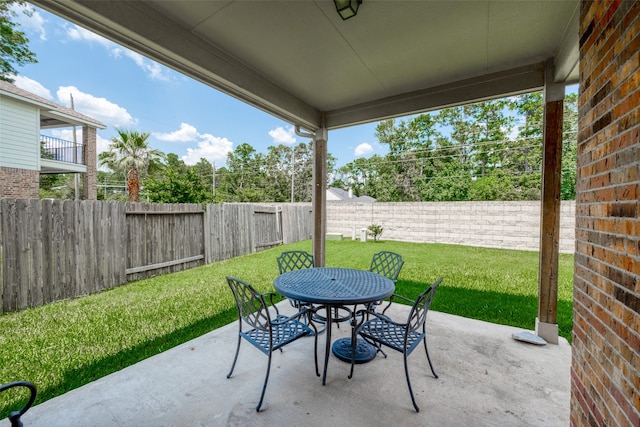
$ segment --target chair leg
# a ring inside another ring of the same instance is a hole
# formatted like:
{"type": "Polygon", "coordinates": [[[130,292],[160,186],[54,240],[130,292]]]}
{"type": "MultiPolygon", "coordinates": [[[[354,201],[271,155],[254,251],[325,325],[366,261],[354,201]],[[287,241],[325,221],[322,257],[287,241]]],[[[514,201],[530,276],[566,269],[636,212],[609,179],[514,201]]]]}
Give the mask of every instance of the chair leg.
{"type": "Polygon", "coordinates": [[[354,367],[357,341],[357,337],[356,330],[358,326],[356,318],[355,311],[352,319],[351,332],[351,363],[350,372],[347,379],[351,379],[353,376],[354,367]]]}
{"type": "Polygon", "coordinates": [[[382,349],[382,345],[376,341],[374,341],[370,340],[365,337],[363,337],[365,341],[372,345],[376,348],[376,351],[381,353],[384,357],[385,358],[387,358],[387,356],[386,352],[382,349]]]}
{"type": "Polygon", "coordinates": [[[308,314],[307,321],[308,319],[308,325],[312,326],[313,331],[312,335],[314,336],[314,358],[316,374],[318,377],[320,376],[317,356],[318,338],[319,333],[316,326],[315,325],[312,320],[312,318],[313,312],[309,311],[308,314]]]}
{"type": "Polygon", "coordinates": [[[236,351],[232,365],[230,370],[228,374],[227,373],[227,378],[230,378],[233,372],[239,353],[240,346],[241,342],[241,337],[242,336],[238,335],[238,341],[236,351]]]}
{"type": "MultiPolygon", "coordinates": [[[[356,310],[357,306],[354,306],[352,314],[351,325],[351,362],[350,373],[348,377],[350,380],[353,376],[357,346],[358,334],[357,332],[362,325],[366,320],[364,315],[358,316],[356,310]],[[359,316],[360,320],[357,320],[359,316]]],[[[376,342],[372,342],[371,345],[374,345],[380,352],[380,344],[376,342]]],[[[367,343],[369,341],[363,337],[363,338],[367,343]]]]}
{"type": "Polygon", "coordinates": [[[319,367],[317,355],[318,345],[318,341],[317,336],[318,338],[318,333],[316,333],[314,339],[315,337],[314,348],[314,358],[316,374],[319,378],[320,376],[319,367]]]}
{"type": "Polygon", "coordinates": [[[264,397],[266,390],[267,384],[269,377],[270,369],[272,354],[272,350],[269,351],[269,352],[267,369],[263,386],[260,399],[257,406],[256,407],[256,412],[259,412],[263,402],[264,397]]]}
{"type": "Polygon", "coordinates": [[[408,367],[408,363],[406,351],[405,351],[403,357],[404,355],[404,366],[407,383],[409,391],[412,401],[414,408],[417,412],[419,412],[419,408],[414,397],[411,384],[410,381],[408,367]]]}
{"type": "Polygon", "coordinates": [[[377,344],[376,347],[377,347],[377,351],[381,353],[384,357],[385,358],[387,358],[387,355],[385,351],[383,350],[381,345],[379,344],[377,344]]]}
{"type": "Polygon", "coordinates": [[[319,309],[316,307],[312,307],[313,311],[309,313],[308,319],[306,321],[307,325],[313,327],[314,331],[312,335],[316,336],[322,334],[326,329],[326,321],[324,321],[319,318],[315,318],[316,312],[319,309]],[[316,322],[324,325],[325,326],[321,329],[319,331],[315,325],[316,322]]]}
{"type": "Polygon", "coordinates": [[[426,340],[426,335],[423,339],[424,346],[427,357],[432,373],[435,378],[438,378],[438,376],[435,371],[432,364],[428,350],[426,340]]]}

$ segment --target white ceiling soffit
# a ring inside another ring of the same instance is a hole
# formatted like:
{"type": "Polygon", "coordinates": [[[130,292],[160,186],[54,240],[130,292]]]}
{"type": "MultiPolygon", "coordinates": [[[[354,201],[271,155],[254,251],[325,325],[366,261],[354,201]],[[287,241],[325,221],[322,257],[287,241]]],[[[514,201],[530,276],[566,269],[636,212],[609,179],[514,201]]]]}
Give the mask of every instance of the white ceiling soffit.
{"type": "Polygon", "coordinates": [[[539,89],[544,85],[544,62],[555,57],[555,82],[576,83],[578,79],[578,0],[556,1],[405,1],[399,0],[377,1],[364,0],[356,16],[344,22],[339,16],[332,0],[264,1],[227,0],[211,1],[166,0],[162,1],[102,1],[34,0],[34,4],[293,124],[312,131],[323,124],[330,129],[368,122],[539,89]]]}

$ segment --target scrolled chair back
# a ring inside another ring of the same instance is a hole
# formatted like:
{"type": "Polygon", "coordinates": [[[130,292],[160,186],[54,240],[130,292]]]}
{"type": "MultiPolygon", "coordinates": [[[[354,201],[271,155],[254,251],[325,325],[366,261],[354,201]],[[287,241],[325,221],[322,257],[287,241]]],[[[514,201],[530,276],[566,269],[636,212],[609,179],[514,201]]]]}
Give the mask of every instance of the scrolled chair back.
{"type": "Polygon", "coordinates": [[[382,251],[374,254],[370,267],[370,271],[384,276],[395,282],[397,281],[399,274],[404,263],[402,256],[394,252],[386,251],[382,251]]]}
{"type": "Polygon", "coordinates": [[[313,255],[305,251],[284,251],[277,257],[277,261],[279,269],[279,273],[282,274],[287,272],[309,268],[314,268],[314,259],[313,255]]]}
{"type": "Polygon", "coordinates": [[[422,293],[417,298],[410,312],[407,323],[409,332],[414,332],[423,327],[426,321],[426,317],[431,304],[435,295],[437,289],[443,279],[440,278],[422,293]]]}
{"type": "Polygon", "coordinates": [[[262,330],[270,330],[271,319],[264,296],[256,291],[251,285],[244,281],[233,277],[227,277],[227,281],[231,289],[238,309],[239,319],[243,321],[252,327],[262,330]]]}

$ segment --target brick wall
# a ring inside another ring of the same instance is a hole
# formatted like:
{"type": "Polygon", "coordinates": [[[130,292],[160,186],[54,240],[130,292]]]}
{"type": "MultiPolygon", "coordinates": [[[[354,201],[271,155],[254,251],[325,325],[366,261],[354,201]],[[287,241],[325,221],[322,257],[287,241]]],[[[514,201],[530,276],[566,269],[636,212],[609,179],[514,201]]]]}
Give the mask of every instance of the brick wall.
{"type": "Polygon", "coordinates": [[[619,1],[581,2],[580,47],[581,81],[579,99],[578,173],[576,215],[576,249],[574,287],[574,314],[571,413],[571,425],[640,426],[640,206],[639,202],[640,154],[639,132],[640,124],[640,1],[619,1]]]}
{"type": "Polygon", "coordinates": [[[39,198],[39,172],[35,170],[28,170],[4,167],[0,167],[0,198],[16,198],[35,199],[39,198]]]}
{"type": "MultiPolygon", "coordinates": [[[[374,224],[381,225],[383,229],[382,239],[419,242],[460,244],[474,246],[529,250],[539,250],[540,227],[540,202],[422,202],[400,203],[357,203],[331,202],[327,203],[327,233],[342,233],[345,238],[352,238],[354,228],[358,239],[360,236],[360,230],[374,224]]],[[[560,251],[564,253],[573,253],[575,249],[575,201],[566,201],[561,204],[560,239],[560,251]]]]}

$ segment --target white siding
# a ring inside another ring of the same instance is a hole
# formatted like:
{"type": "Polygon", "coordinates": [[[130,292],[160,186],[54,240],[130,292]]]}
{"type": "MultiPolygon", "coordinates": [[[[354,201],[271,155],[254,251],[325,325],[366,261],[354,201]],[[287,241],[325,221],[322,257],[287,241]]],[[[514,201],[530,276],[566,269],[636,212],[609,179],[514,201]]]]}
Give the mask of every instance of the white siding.
{"type": "Polygon", "coordinates": [[[39,158],[40,154],[39,143],[39,110],[34,106],[19,102],[7,97],[0,96],[0,166],[20,169],[39,170],[39,158]]]}

